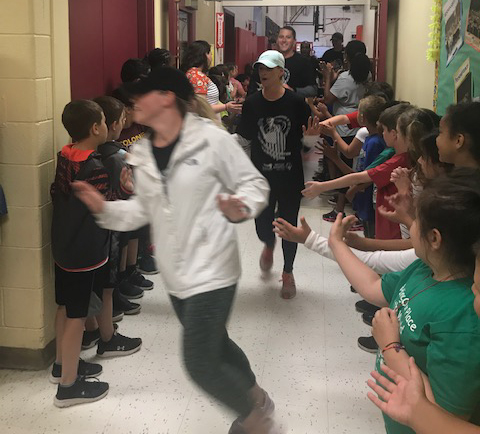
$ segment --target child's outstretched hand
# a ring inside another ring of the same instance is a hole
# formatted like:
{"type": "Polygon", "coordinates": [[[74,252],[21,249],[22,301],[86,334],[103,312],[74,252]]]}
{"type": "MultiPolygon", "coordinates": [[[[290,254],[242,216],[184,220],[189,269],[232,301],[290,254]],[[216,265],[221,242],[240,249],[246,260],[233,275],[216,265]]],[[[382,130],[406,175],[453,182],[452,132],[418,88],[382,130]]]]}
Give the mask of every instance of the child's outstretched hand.
{"type": "Polygon", "coordinates": [[[406,379],[384,364],[380,369],[394,381],[391,381],[379,373],[375,371],[371,373],[372,377],[377,381],[368,380],[367,384],[378,396],[371,392],[368,393],[368,398],[384,413],[393,419],[402,424],[411,426],[412,420],[420,402],[427,401],[424,384],[420,370],[416,365],[412,356],[409,360],[410,380],[406,379]]]}
{"type": "Polygon", "coordinates": [[[346,235],[352,226],[358,219],[353,215],[348,216],[344,218],[342,213],[338,213],[335,221],[330,231],[328,242],[331,248],[333,244],[343,243],[346,235]]]}
{"type": "Polygon", "coordinates": [[[281,218],[276,219],[273,223],[274,228],[275,226],[274,232],[278,234],[282,238],[288,241],[304,244],[310,233],[311,229],[307,223],[304,217],[300,217],[301,227],[296,227],[292,225],[285,220],[281,218]]]}
{"type": "Polygon", "coordinates": [[[300,192],[304,195],[303,196],[309,199],[312,199],[318,196],[319,194],[328,190],[322,184],[324,183],[313,181],[309,181],[305,183],[306,188],[300,192]]]}
{"type": "Polygon", "coordinates": [[[320,136],[320,122],[318,117],[316,115],[313,119],[311,115],[308,120],[308,123],[307,128],[304,124],[302,127],[304,137],[305,136],[320,136]]]}
{"type": "Polygon", "coordinates": [[[250,214],[249,210],[243,202],[238,198],[234,196],[230,195],[217,195],[217,205],[219,209],[225,216],[230,222],[236,223],[244,220],[249,218],[250,214]]]}
{"type": "Polygon", "coordinates": [[[404,168],[398,167],[392,171],[390,181],[395,184],[399,193],[402,194],[411,194],[412,184],[410,178],[411,169],[404,168]]]}
{"type": "Polygon", "coordinates": [[[103,212],[105,204],[105,200],[103,195],[94,187],[90,184],[84,181],[74,181],[72,184],[72,188],[74,192],[78,199],[82,201],[93,214],[98,214],[103,212]]]}
{"type": "Polygon", "coordinates": [[[413,199],[409,193],[404,194],[398,193],[393,194],[393,195],[385,197],[385,198],[394,210],[392,211],[388,210],[385,206],[382,205],[378,207],[379,214],[393,222],[405,224],[408,227],[410,227],[415,217],[415,210],[413,202],[413,199]]]}

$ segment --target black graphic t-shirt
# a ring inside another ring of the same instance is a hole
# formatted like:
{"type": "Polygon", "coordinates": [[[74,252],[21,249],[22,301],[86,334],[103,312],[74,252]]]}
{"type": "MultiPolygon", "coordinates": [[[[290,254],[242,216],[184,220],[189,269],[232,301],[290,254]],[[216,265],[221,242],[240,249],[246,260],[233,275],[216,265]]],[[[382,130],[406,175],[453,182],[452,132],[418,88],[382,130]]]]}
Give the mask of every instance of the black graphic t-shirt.
{"type": "Polygon", "coordinates": [[[302,189],[304,184],[302,160],[301,156],[302,144],[301,140],[303,136],[302,126],[307,124],[310,110],[304,99],[285,89],[285,94],[279,99],[275,101],[269,101],[263,97],[262,92],[258,92],[247,98],[243,106],[241,121],[237,133],[246,139],[251,141],[251,160],[257,168],[270,182],[285,184],[295,189],[302,189]]]}

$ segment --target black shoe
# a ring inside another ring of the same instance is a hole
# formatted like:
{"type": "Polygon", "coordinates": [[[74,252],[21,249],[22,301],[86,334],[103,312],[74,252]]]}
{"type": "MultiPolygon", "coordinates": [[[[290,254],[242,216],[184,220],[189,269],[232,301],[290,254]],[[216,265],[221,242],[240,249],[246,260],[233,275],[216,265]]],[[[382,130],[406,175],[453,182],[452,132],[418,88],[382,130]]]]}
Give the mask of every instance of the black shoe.
{"type": "Polygon", "coordinates": [[[373,314],[378,310],[381,308],[369,303],[365,300],[360,300],[362,301],[358,301],[355,305],[356,311],[363,314],[364,313],[368,313],[373,314]]]}
{"type": "Polygon", "coordinates": [[[112,320],[114,323],[119,322],[123,319],[124,313],[123,311],[119,311],[113,310],[112,316],[112,320]]]}
{"type": "Polygon", "coordinates": [[[147,275],[151,275],[158,274],[159,271],[158,271],[155,260],[152,255],[147,254],[139,258],[137,266],[138,271],[143,274],[147,275]]]}
{"type": "Polygon", "coordinates": [[[336,218],[337,218],[338,212],[334,209],[329,213],[323,214],[322,217],[324,221],[331,222],[335,222],[336,218]]]}
{"type": "Polygon", "coordinates": [[[369,336],[371,337],[361,337],[357,340],[359,348],[360,348],[365,351],[371,353],[377,353],[378,349],[378,346],[373,336],[369,336]]]}
{"type": "Polygon", "coordinates": [[[126,298],[131,299],[137,299],[143,297],[144,293],[143,289],[137,287],[131,283],[130,283],[128,279],[124,279],[126,280],[122,280],[119,284],[119,290],[126,298]]]}
{"type": "Polygon", "coordinates": [[[127,278],[128,282],[133,285],[137,288],[143,290],[149,290],[153,289],[154,285],[152,281],[146,279],[141,273],[136,270],[127,278]]]}
{"type": "Polygon", "coordinates": [[[98,327],[96,330],[90,331],[86,331],[86,329],[83,333],[82,344],[81,348],[84,350],[91,348],[97,343],[100,338],[100,332],[98,327]]]}
{"type": "Polygon", "coordinates": [[[141,308],[141,304],[131,302],[123,295],[119,291],[115,290],[113,294],[113,302],[114,310],[120,311],[127,315],[132,315],[140,313],[141,308]]]}
{"type": "MultiPolygon", "coordinates": [[[[86,362],[80,357],[78,367],[78,375],[83,377],[90,378],[96,377],[100,375],[103,371],[102,366],[98,364],[86,362]]],[[[49,379],[50,383],[56,384],[60,383],[62,371],[62,365],[54,363],[52,369],[49,379]]]]}
{"type": "Polygon", "coordinates": [[[374,314],[369,313],[366,313],[362,314],[362,319],[365,324],[369,326],[372,326],[372,322],[374,317],[374,314]]]}
{"type": "Polygon", "coordinates": [[[61,408],[67,407],[79,404],[92,402],[100,400],[108,394],[109,386],[107,382],[93,381],[86,381],[85,377],[78,377],[73,385],[66,387],[59,384],[58,386],[57,393],[54,400],[54,405],[61,408]]]}
{"type": "Polygon", "coordinates": [[[357,290],[356,292],[355,288],[352,287],[354,286],[350,286],[350,289],[352,293],[357,293],[357,290]]]}
{"type": "Polygon", "coordinates": [[[141,349],[142,342],[141,338],[130,338],[122,335],[115,332],[109,342],[105,342],[100,339],[98,343],[97,356],[105,358],[108,357],[124,356],[132,354],[136,352],[141,349]]]}

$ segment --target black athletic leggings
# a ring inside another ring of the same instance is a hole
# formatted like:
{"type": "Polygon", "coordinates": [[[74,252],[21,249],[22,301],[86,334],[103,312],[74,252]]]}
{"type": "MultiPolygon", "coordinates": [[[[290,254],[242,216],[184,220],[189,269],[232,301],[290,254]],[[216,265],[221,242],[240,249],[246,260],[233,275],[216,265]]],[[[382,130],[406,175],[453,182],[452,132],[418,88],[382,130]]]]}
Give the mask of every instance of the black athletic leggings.
{"type": "Polygon", "coordinates": [[[201,294],[185,299],[181,299],[170,296],[175,311],[183,327],[183,356],[186,369],[193,380],[198,386],[243,417],[247,416],[253,410],[253,403],[248,392],[256,384],[256,379],[246,355],[229,337],[226,329],[226,325],[233,302],[236,289],[235,285],[230,287],[201,294]]]}
{"type": "MultiPolygon", "coordinates": [[[[258,217],[255,221],[258,238],[269,247],[273,247],[275,242],[275,234],[273,231],[273,222],[275,218],[275,212],[276,206],[278,203],[278,217],[282,218],[291,224],[297,227],[299,209],[302,196],[300,190],[285,189],[279,186],[275,186],[270,183],[271,189],[268,206],[258,217]]],[[[282,240],[282,245],[284,260],[284,271],[290,274],[293,270],[293,265],[297,249],[297,243],[282,240]]]]}

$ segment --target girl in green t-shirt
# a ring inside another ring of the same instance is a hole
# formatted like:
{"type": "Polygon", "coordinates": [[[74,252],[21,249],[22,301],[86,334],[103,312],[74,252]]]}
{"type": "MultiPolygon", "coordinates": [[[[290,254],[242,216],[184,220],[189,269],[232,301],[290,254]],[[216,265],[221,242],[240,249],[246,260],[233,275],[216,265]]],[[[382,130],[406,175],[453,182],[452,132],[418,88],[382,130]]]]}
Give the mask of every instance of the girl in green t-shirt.
{"type": "MultiPolygon", "coordinates": [[[[350,283],[368,302],[385,308],[378,311],[373,321],[373,335],[380,348],[377,357],[377,371],[381,373],[380,364],[385,364],[405,378],[410,379],[409,356],[413,356],[431,388],[426,392],[429,399],[449,412],[468,420],[477,412],[480,396],[480,322],[473,308],[472,279],[475,261],[472,246],[480,237],[480,171],[473,169],[457,169],[448,175],[436,178],[425,189],[418,198],[416,217],[411,227],[411,237],[415,252],[420,259],[401,272],[385,274],[382,278],[358,259],[344,242],[344,238],[354,219],[353,215],[343,219],[340,214],[331,230],[329,244],[336,259],[350,283]]],[[[389,434],[414,433],[411,429],[396,422],[384,414],[386,429],[389,434]]]]}

